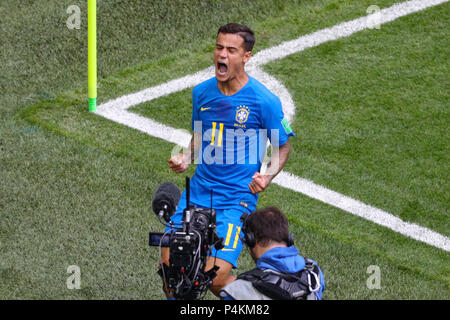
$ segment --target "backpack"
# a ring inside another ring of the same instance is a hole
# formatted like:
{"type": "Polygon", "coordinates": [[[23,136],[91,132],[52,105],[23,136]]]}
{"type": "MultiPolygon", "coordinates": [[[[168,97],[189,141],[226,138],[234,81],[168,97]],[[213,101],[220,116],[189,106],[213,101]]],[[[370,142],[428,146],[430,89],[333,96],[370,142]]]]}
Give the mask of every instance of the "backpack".
{"type": "Polygon", "coordinates": [[[274,300],[317,300],[315,293],[319,291],[321,287],[319,271],[319,267],[311,259],[305,259],[305,268],[294,274],[281,273],[271,269],[267,269],[263,270],[259,268],[253,269],[238,276],[237,278],[241,280],[249,281],[257,291],[274,300]]]}

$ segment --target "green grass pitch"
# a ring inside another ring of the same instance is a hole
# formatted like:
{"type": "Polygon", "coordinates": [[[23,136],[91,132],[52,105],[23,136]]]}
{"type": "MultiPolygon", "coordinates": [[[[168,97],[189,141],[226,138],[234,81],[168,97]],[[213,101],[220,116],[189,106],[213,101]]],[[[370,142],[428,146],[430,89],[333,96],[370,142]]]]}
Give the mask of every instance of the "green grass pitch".
{"type": "MultiPolygon", "coordinates": [[[[171,172],[167,164],[173,145],[89,113],[87,101],[87,38],[86,1],[24,1],[19,7],[13,0],[3,0],[0,5],[0,30],[2,35],[0,79],[0,299],[164,299],[157,268],[158,250],[147,246],[148,232],[163,229],[151,211],[151,198],[158,185],[167,181],[183,186],[184,177],[171,172]],[[81,30],[70,30],[66,27],[67,7],[78,4],[82,13],[81,30]],[[69,290],[66,286],[68,265],[78,265],[81,270],[81,290],[69,290]]],[[[264,70],[284,83],[294,99],[297,110],[292,126],[297,136],[292,142],[293,149],[286,170],[444,235],[450,237],[448,176],[449,158],[449,36],[450,4],[445,3],[382,25],[380,29],[368,30],[306,50],[266,65],[264,70]]],[[[167,1],[100,1],[98,9],[99,103],[201,70],[211,64],[216,31],[219,25],[232,21],[249,24],[256,32],[256,52],[308,33],[365,15],[373,1],[357,0],[283,1],[167,1]]],[[[448,252],[405,237],[392,231],[300,194],[273,185],[261,195],[259,206],[276,205],[286,212],[300,252],[318,261],[326,276],[325,299],[450,299],[450,257],[448,252]],[[380,266],[382,289],[369,289],[367,268],[372,265],[380,266]]],[[[191,88],[133,107],[133,111],[173,127],[190,129],[191,88]]],[[[245,250],[234,273],[249,270],[253,264],[245,250]]],[[[379,0],[376,4],[382,8],[391,6],[397,1],[379,0]]],[[[186,174],[193,175],[192,166],[186,174]]]]}

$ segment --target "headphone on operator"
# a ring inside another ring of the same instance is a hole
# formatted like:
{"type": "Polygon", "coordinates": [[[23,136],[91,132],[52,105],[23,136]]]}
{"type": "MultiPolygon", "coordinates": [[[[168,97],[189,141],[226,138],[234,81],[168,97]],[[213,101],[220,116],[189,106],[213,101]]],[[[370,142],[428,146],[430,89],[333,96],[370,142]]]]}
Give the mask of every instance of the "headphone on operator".
{"type": "MultiPolygon", "coordinates": [[[[242,242],[250,248],[253,248],[256,244],[256,239],[254,233],[248,229],[247,221],[250,215],[248,213],[244,212],[240,218],[240,220],[242,223],[242,230],[244,234],[242,238],[242,242]]],[[[293,245],[294,245],[294,238],[293,234],[289,233],[288,232],[288,237],[282,241],[286,242],[287,246],[289,247],[293,245]]]]}

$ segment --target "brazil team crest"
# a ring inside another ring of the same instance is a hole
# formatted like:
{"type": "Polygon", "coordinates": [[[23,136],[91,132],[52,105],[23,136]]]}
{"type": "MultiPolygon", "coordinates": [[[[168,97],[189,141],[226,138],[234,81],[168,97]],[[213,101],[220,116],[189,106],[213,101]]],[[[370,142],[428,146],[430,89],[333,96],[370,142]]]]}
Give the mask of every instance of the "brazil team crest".
{"type": "Polygon", "coordinates": [[[241,106],[237,107],[236,116],[236,121],[241,124],[244,123],[248,120],[248,115],[249,117],[250,110],[247,106],[243,105],[239,105],[241,106]]]}

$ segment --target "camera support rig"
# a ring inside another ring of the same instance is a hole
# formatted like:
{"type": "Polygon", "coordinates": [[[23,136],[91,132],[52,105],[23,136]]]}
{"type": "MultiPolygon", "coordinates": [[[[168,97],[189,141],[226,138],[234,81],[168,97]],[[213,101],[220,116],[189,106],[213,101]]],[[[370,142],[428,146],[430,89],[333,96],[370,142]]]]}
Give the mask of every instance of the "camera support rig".
{"type": "Polygon", "coordinates": [[[173,195],[178,189],[175,185],[169,186],[163,184],[157,189],[153,203],[153,208],[161,223],[170,228],[165,234],[150,232],[149,246],[169,247],[170,253],[169,266],[161,262],[161,268],[158,272],[169,289],[173,291],[174,295],[177,299],[185,299],[192,300],[197,298],[210,287],[219,267],[215,266],[209,270],[205,271],[207,259],[211,254],[213,244],[217,250],[223,249],[223,238],[219,238],[216,231],[216,214],[212,206],[213,191],[211,189],[211,208],[198,208],[190,205],[190,179],[186,176],[186,207],[183,211],[182,223],[177,225],[169,220],[175,211],[176,205],[173,200],[179,202],[179,197],[173,195]],[[161,216],[165,219],[168,224],[162,223],[161,216]],[[172,195],[165,194],[170,188],[172,195]],[[167,199],[172,200],[165,203],[167,199]]]}

